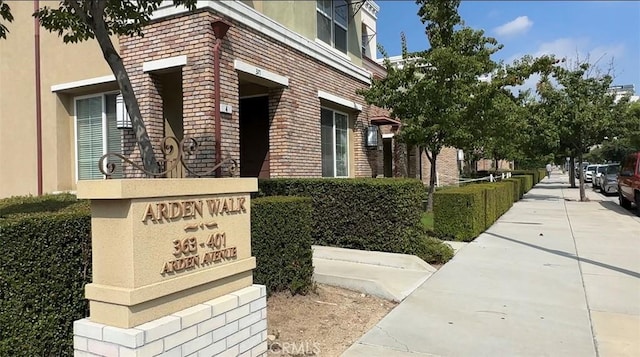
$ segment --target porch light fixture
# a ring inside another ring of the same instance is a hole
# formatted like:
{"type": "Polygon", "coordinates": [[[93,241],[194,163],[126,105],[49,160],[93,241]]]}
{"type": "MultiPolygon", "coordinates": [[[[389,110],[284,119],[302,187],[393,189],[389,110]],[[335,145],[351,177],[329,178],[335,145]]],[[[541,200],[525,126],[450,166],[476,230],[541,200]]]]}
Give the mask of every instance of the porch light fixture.
{"type": "Polygon", "coordinates": [[[119,129],[127,129],[132,128],[132,123],[122,96],[120,93],[116,98],[116,127],[119,129]]]}
{"type": "Polygon", "coordinates": [[[379,127],[375,125],[370,125],[366,128],[365,137],[365,146],[369,148],[377,148],[379,140],[378,141],[379,135],[379,127]]]}

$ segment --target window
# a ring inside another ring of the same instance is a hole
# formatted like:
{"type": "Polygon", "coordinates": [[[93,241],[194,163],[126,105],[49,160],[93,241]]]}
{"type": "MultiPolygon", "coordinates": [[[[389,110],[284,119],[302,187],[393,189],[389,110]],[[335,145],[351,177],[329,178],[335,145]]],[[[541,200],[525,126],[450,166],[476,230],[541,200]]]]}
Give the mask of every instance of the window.
{"type": "MultiPolygon", "coordinates": [[[[76,124],[76,152],[77,180],[94,179],[100,179],[104,177],[98,166],[98,162],[101,156],[108,152],[121,153],[122,149],[121,133],[116,126],[116,99],[117,93],[113,93],[87,97],[77,98],[75,102],[76,124]]],[[[121,168],[117,164],[117,170],[113,173],[114,178],[122,177],[121,168]]]]}
{"type": "Polygon", "coordinates": [[[333,111],[322,107],[321,112],[321,139],[322,161],[322,177],[348,177],[349,173],[348,166],[348,145],[348,117],[346,114],[333,111]]]}
{"type": "Polygon", "coordinates": [[[349,14],[349,6],[347,0],[317,0],[317,37],[322,41],[332,46],[342,52],[347,54],[347,34],[349,14]]]}

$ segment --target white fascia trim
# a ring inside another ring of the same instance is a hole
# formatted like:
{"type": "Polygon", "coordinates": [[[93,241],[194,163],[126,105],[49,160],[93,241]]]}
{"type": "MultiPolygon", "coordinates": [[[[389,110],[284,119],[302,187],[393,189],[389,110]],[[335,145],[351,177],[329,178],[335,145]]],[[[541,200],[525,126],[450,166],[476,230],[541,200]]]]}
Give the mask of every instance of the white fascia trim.
{"type": "Polygon", "coordinates": [[[353,109],[358,111],[362,111],[362,105],[344,98],[335,95],[322,91],[318,91],[318,98],[326,100],[345,107],[353,109]]]}
{"type": "MultiPolygon", "coordinates": [[[[340,56],[315,42],[315,40],[310,40],[280,24],[239,1],[200,0],[195,3],[198,9],[209,8],[221,14],[239,22],[278,41],[312,57],[366,84],[371,84],[371,80],[368,73],[365,69],[354,64],[347,58],[340,56]]],[[[170,1],[165,1],[163,5],[155,11],[152,17],[153,20],[186,12],[188,10],[183,7],[174,7],[170,1]]]]}
{"type": "Polygon", "coordinates": [[[371,16],[375,19],[377,19],[377,15],[380,9],[380,6],[372,0],[366,0],[366,1],[362,8],[371,16]]]}
{"type": "Polygon", "coordinates": [[[78,81],[56,84],[51,86],[51,92],[57,92],[88,86],[113,82],[116,80],[114,75],[107,75],[109,76],[98,77],[86,79],[78,81]]]}
{"type": "Polygon", "coordinates": [[[178,56],[172,57],[151,61],[143,62],[143,72],[148,72],[177,67],[184,66],[187,64],[187,56],[185,55],[178,56]]]}
{"type": "Polygon", "coordinates": [[[289,78],[269,71],[238,60],[234,60],[234,69],[254,76],[259,77],[264,79],[281,85],[287,87],[289,86],[289,78]]]}

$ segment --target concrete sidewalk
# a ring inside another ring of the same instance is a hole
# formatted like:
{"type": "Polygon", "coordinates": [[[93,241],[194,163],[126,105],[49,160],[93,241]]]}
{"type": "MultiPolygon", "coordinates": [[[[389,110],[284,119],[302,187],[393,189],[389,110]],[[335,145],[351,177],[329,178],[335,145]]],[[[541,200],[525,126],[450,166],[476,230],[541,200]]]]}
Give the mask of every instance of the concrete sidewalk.
{"type": "Polygon", "coordinates": [[[569,189],[567,175],[555,174],[541,182],[489,229],[466,247],[400,304],[346,352],[342,356],[586,356],[640,356],[640,219],[607,200],[598,200],[599,195],[594,193],[589,202],[575,202],[576,189],[569,189]]]}

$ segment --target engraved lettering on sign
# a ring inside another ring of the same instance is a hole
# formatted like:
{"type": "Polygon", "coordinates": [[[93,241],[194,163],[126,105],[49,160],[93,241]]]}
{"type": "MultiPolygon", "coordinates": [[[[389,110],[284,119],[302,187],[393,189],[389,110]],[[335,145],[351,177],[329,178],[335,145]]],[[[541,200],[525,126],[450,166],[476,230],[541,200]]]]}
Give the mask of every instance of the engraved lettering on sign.
{"type": "Polygon", "coordinates": [[[194,236],[181,239],[172,240],[173,248],[172,253],[176,259],[165,262],[161,271],[162,275],[173,273],[178,273],[198,267],[203,266],[207,266],[225,261],[233,260],[237,258],[237,246],[227,247],[227,239],[226,232],[216,232],[209,235],[206,241],[200,241],[194,236]],[[198,246],[210,250],[198,255],[198,246]]]}
{"type": "MultiPolygon", "coordinates": [[[[245,205],[246,201],[246,197],[233,197],[229,198],[222,198],[202,200],[179,201],[148,203],[145,209],[141,221],[145,223],[151,221],[155,223],[164,221],[169,222],[182,219],[203,218],[205,204],[210,215],[215,216],[227,214],[237,214],[248,213],[245,205]]],[[[211,229],[210,223],[204,223],[211,229]]]]}

